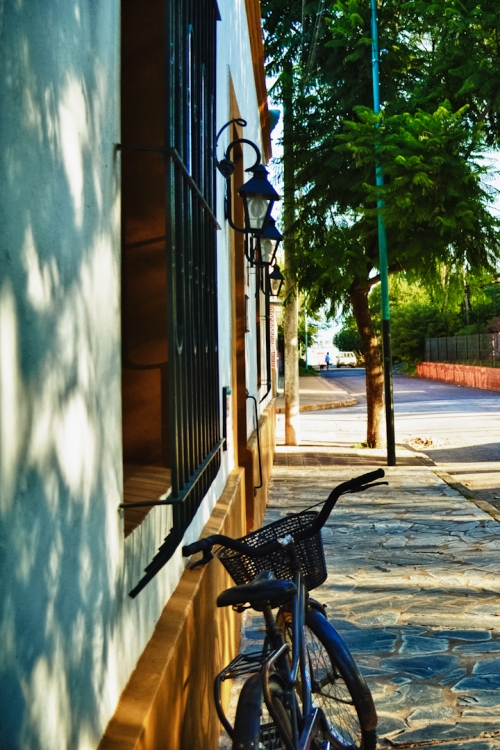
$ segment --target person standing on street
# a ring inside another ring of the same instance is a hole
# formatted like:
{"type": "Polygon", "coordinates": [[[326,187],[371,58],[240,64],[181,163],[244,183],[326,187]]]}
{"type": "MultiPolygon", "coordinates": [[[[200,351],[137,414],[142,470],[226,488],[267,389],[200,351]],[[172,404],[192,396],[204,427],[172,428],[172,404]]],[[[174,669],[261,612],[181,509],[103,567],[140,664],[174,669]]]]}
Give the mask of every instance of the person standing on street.
{"type": "Polygon", "coordinates": [[[326,367],[327,371],[329,369],[329,365],[331,361],[331,359],[329,353],[330,352],[327,352],[325,358],[326,367]]]}

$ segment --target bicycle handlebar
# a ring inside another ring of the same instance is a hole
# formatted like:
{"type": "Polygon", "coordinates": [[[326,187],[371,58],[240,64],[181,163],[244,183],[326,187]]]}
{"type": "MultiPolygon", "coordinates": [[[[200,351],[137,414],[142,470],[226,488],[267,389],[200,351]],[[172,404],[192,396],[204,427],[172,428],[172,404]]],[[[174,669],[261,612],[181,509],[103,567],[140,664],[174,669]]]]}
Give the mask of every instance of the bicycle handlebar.
{"type": "Polygon", "coordinates": [[[361,475],[341,484],[334,488],[326,500],[320,513],[313,525],[317,527],[314,533],[316,533],[323,527],[338,499],[341,495],[350,492],[354,492],[362,487],[370,484],[380,478],[384,478],[385,474],[384,469],[380,469],[361,475]]]}
{"type": "MultiPolygon", "coordinates": [[[[254,557],[263,557],[281,548],[279,542],[275,541],[259,547],[255,547],[223,535],[217,534],[199,540],[182,548],[182,555],[187,557],[198,552],[203,552],[203,558],[194,565],[206,564],[212,559],[211,548],[217,544],[227,547],[235,551],[254,557]]],[[[297,542],[315,535],[325,524],[339,497],[343,494],[365,488],[377,479],[384,477],[385,473],[382,468],[373,471],[352,479],[339,485],[331,492],[318,516],[311,525],[294,535],[294,541],[297,542]]]]}

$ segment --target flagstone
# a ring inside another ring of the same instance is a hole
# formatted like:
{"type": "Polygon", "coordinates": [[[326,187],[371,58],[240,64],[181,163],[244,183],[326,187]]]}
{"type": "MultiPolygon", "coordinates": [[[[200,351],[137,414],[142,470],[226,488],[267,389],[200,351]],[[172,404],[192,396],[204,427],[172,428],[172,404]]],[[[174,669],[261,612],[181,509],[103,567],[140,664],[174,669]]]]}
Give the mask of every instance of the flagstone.
{"type": "Polygon", "coordinates": [[[429,723],[430,721],[446,719],[451,717],[453,713],[452,707],[441,706],[437,707],[417,708],[413,713],[408,716],[407,720],[410,725],[420,722],[424,722],[429,723]]]}
{"type": "Polygon", "coordinates": [[[443,742],[449,739],[466,739],[475,737],[484,730],[474,722],[461,722],[457,724],[445,723],[440,723],[431,723],[424,727],[412,730],[408,730],[392,738],[392,742],[396,745],[430,742],[443,742]]]}
{"type": "Polygon", "coordinates": [[[433,653],[447,651],[449,642],[444,638],[422,637],[420,636],[404,635],[402,645],[399,651],[401,653],[433,653]]]}
{"type": "Polygon", "coordinates": [[[500,675],[500,659],[496,659],[479,661],[474,665],[473,670],[472,669],[473,674],[486,675],[500,675]]]}
{"type": "Polygon", "coordinates": [[[451,688],[453,692],[476,690],[495,690],[500,688],[500,675],[476,675],[470,676],[464,678],[458,682],[451,688]]]}
{"type": "Polygon", "coordinates": [[[434,705],[442,700],[442,693],[441,689],[424,684],[409,683],[399,686],[397,689],[381,698],[377,703],[378,708],[382,711],[386,711],[391,708],[397,711],[406,708],[414,711],[416,707],[434,705]]]}
{"type": "Polygon", "coordinates": [[[456,656],[443,654],[434,656],[430,659],[426,657],[416,657],[400,658],[392,657],[385,659],[381,662],[382,666],[397,668],[400,671],[422,678],[431,679],[443,672],[455,668],[459,662],[456,656]]]}
{"type": "Polygon", "coordinates": [[[480,643],[476,643],[458,646],[454,647],[453,651],[465,654],[469,653],[474,655],[491,653],[500,651],[500,641],[492,641],[490,642],[480,643]]]}
{"type": "Polygon", "coordinates": [[[400,733],[406,729],[406,725],[404,721],[398,718],[385,714],[380,714],[377,730],[378,739],[389,736],[396,732],[400,733]]]}
{"type": "Polygon", "coordinates": [[[486,707],[491,708],[500,707],[500,689],[482,690],[468,691],[459,696],[458,701],[458,705],[465,706],[486,707]]]}

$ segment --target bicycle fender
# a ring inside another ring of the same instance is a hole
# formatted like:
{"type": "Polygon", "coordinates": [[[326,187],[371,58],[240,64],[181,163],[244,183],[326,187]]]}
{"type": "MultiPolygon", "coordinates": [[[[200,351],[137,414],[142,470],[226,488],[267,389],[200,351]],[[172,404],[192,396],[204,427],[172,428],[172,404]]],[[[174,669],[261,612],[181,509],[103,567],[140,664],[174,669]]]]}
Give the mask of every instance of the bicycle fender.
{"type": "Polygon", "coordinates": [[[338,667],[346,683],[354,689],[360,697],[360,709],[361,713],[365,730],[374,730],[377,725],[377,714],[371,693],[348,648],[341,636],[319,610],[312,608],[307,610],[306,619],[306,624],[321,641],[338,667]]]}
{"type": "Polygon", "coordinates": [[[260,674],[255,674],[248,678],[245,682],[241,690],[238,705],[234,729],[234,735],[233,750],[259,750],[260,741],[259,738],[260,722],[257,720],[260,715],[263,699],[263,694],[260,674]]]}

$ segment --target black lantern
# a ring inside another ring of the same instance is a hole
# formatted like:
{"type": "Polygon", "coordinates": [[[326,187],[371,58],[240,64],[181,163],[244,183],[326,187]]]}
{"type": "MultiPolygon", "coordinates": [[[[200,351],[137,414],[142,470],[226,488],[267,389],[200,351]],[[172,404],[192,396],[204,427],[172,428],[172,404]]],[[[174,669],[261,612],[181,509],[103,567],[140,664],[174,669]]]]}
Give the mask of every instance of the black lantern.
{"type": "Polygon", "coordinates": [[[267,178],[268,173],[263,165],[258,164],[247,170],[253,173],[253,176],[237,190],[243,201],[245,214],[245,226],[250,233],[257,235],[263,235],[267,227],[273,205],[280,197],[267,178]]]}
{"type": "MultiPolygon", "coordinates": [[[[261,236],[265,233],[270,217],[271,210],[275,201],[280,200],[280,196],[269,182],[267,178],[268,172],[261,163],[261,153],[254,142],[241,138],[231,142],[227,148],[224,159],[217,163],[217,167],[226,180],[227,187],[226,206],[226,217],[231,227],[237,231],[248,235],[261,236]],[[245,227],[239,227],[234,224],[231,213],[231,177],[235,169],[234,164],[230,158],[230,152],[238,144],[247,144],[253,148],[257,157],[255,163],[245,171],[252,173],[252,177],[237,190],[243,201],[245,217],[245,227]]],[[[225,125],[218,133],[216,143],[224,129],[233,123],[237,124],[242,127],[246,126],[246,121],[240,118],[236,118],[225,125]]]]}
{"type": "Polygon", "coordinates": [[[284,277],[281,272],[277,263],[273,268],[272,272],[269,274],[270,294],[275,297],[279,297],[284,280],[284,277]]]}
{"type": "Polygon", "coordinates": [[[274,262],[279,244],[283,237],[276,227],[276,223],[274,219],[270,217],[264,233],[256,238],[255,246],[253,248],[251,263],[256,266],[260,267],[271,266],[274,262]]]}

